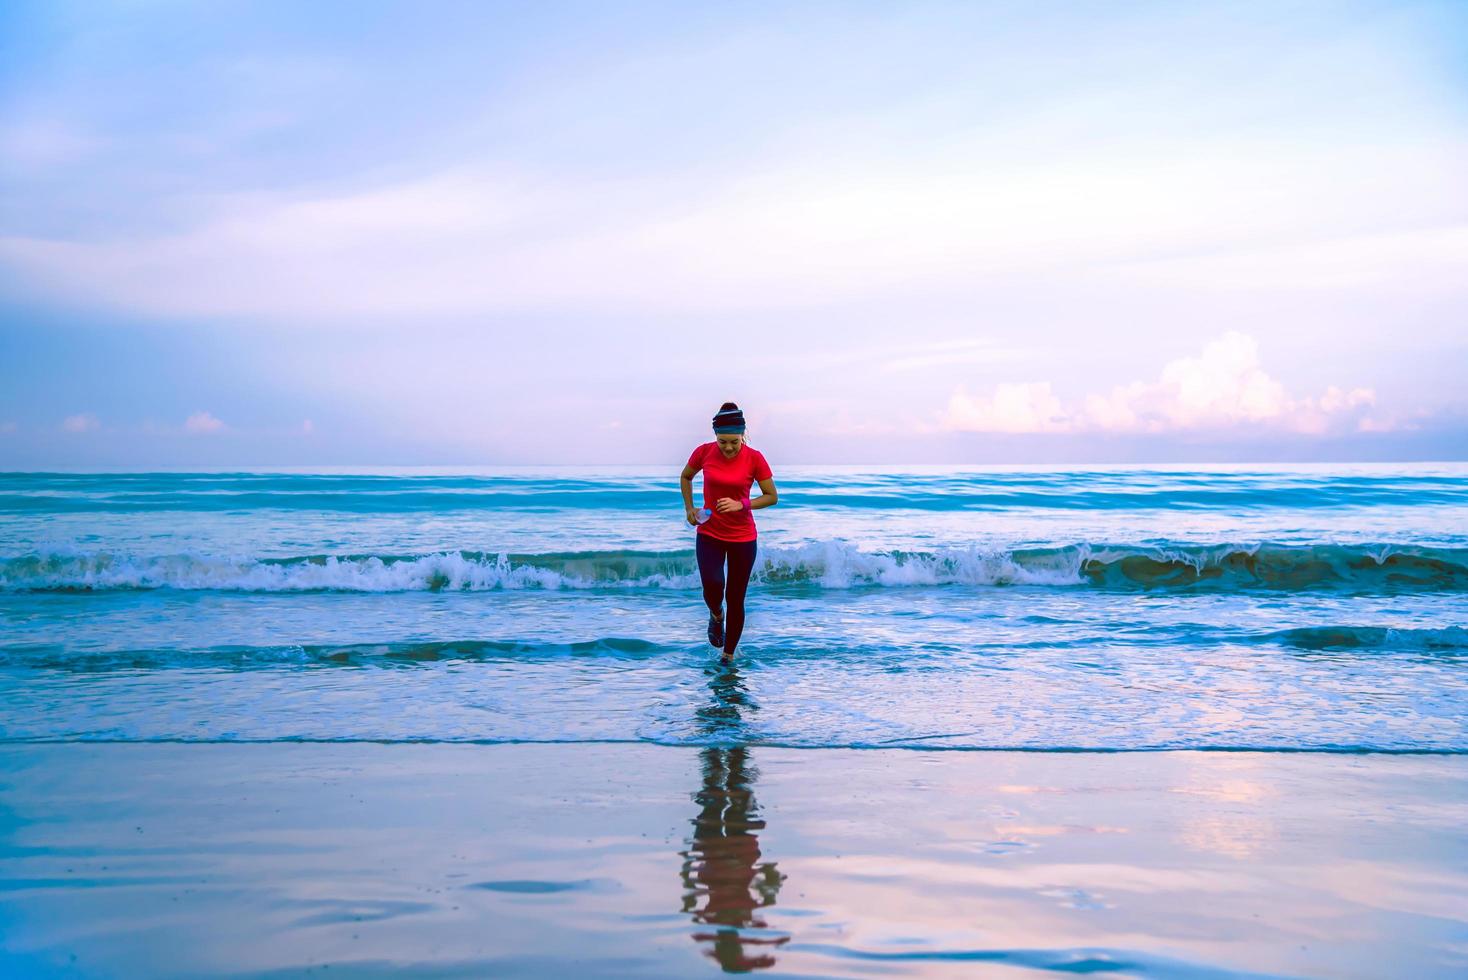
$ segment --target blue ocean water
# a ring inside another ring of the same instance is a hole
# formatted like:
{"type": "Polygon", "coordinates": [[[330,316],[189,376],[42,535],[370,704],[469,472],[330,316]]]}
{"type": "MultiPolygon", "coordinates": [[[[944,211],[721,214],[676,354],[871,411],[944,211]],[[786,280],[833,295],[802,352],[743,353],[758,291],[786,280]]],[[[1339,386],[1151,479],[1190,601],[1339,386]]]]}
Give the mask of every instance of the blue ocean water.
{"type": "Polygon", "coordinates": [[[1468,464],[1027,468],[775,467],[782,503],[758,513],[759,553],[737,665],[724,669],[709,645],[675,466],[315,473],[0,474],[0,740],[638,741],[671,744],[1067,750],[1210,749],[1468,752],[1468,464]]]}

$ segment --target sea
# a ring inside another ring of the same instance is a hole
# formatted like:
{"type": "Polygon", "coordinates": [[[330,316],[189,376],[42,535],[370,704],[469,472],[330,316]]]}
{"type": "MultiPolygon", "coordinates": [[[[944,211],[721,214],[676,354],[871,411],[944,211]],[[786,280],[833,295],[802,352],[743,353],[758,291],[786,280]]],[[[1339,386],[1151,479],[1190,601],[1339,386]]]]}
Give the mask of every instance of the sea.
{"type": "Polygon", "coordinates": [[[780,503],[755,513],[760,537],[744,635],[732,666],[705,639],[706,620],[675,465],[178,473],[0,473],[0,740],[7,742],[651,743],[660,745],[1126,752],[1170,750],[1468,754],[1468,464],[983,467],[784,466],[772,458],[780,503]]]}

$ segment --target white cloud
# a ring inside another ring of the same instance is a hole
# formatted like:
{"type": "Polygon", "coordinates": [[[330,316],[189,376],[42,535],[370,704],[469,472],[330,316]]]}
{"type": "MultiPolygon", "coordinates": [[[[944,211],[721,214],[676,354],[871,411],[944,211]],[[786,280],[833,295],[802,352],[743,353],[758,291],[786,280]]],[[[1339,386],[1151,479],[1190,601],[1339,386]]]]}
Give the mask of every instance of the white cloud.
{"type": "Polygon", "coordinates": [[[310,419],[304,419],[301,424],[301,432],[305,435],[310,435],[314,434],[315,430],[314,422],[310,419]]]}
{"type": "Polygon", "coordinates": [[[1178,359],[1165,366],[1157,382],[1138,382],[1115,388],[1107,395],[1087,397],[1084,417],[1095,428],[1111,431],[1168,431],[1220,427],[1278,419],[1290,411],[1293,405],[1282,384],[1264,372],[1258,362],[1257,342],[1251,337],[1232,331],[1207,345],[1200,356],[1178,359]]]}
{"type": "Polygon", "coordinates": [[[954,430],[1001,433],[1033,433],[1069,431],[1070,420],[1048,382],[999,384],[991,395],[974,397],[961,387],[952,394],[944,418],[946,427],[954,430]]]}
{"type": "Polygon", "coordinates": [[[0,423],[0,434],[8,434],[18,432],[18,424],[14,421],[5,421],[0,423]]]}
{"type": "Polygon", "coordinates": [[[194,434],[212,434],[223,430],[226,426],[222,421],[206,411],[198,411],[189,416],[184,423],[184,428],[186,432],[194,434]]]}
{"type": "Polygon", "coordinates": [[[89,413],[79,413],[66,417],[62,423],[62,428],[67,432],[77,434],[95,431],[100,428],[100,421],[96,415],[89,413]]]}
{"type": "Polygon", "coordinates": [[[1253,425],[1312,435],[1354,427],[1361,431],[1384,431],[1391,422],[1363,417],[1362,410],[1376,403],[1373,389],[1329,387],[1318,397],[1296,397],[1261,367],[1256,339],[1232,330],[1206,345],[1199,356],[1179,358],[1165,365],[1158,379],[1117,386],[1107,393],[1087,395],[1081,404],[1066,408],[1047,382],[1000,384],[988,395],[971,395],[962,386],[952,394],[942,421],[949,430],[1002,433],[1082,432],[1129,433],[1159,433],[1226,430],[1253,425]]]}

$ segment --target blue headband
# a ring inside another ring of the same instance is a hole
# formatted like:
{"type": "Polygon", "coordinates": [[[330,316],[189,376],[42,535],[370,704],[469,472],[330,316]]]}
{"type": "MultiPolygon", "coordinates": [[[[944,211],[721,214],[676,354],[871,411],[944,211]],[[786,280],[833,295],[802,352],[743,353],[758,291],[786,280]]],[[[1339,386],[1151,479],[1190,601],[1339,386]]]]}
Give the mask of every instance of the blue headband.
{"type": "Polygon", "coordinates": [[[731,409],[719,412],[713,418],[713,431],[717,434],[742,434],[745,430],[745,422],[741,409],[731,409]]]}

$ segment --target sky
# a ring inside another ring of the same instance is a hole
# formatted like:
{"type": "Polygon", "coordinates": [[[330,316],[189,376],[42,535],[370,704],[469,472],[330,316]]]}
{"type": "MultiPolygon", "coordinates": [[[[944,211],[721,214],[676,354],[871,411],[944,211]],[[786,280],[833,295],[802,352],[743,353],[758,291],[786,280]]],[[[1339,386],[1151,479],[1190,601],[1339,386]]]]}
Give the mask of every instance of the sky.
{"type": "Polygon", "coordinates": [[[0,7],[0,469],[682,463],[725,399],[744,406],[750,444],[788,463],[1037,463],[1468,460],[1468,6],[1458,2],[861,3],[85,2],[11,0],[0,7]]]}

